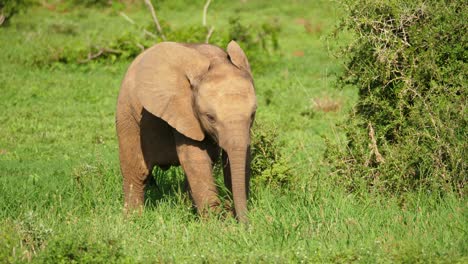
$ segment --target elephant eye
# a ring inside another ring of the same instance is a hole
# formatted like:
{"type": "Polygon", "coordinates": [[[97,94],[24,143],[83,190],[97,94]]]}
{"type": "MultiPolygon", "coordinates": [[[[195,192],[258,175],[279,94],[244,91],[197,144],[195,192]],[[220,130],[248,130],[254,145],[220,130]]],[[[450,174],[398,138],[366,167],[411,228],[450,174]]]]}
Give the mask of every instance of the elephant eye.
{"type": "Polygon", "coordinates": [[[207,120],[211,123],[215,123],[216,121],[214,116],[210,114],[206,114],[206,116],[207,120]]]}

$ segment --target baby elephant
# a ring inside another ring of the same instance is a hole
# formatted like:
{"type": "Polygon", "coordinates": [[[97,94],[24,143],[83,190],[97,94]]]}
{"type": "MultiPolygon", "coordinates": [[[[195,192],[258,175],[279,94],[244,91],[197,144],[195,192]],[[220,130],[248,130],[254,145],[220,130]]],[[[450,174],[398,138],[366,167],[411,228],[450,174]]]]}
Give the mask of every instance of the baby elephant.
{"type": "Polygon", "coordinates": [[[212,172],[213,165],[221,151],[224,171],[224,181],[228,189],[232,192],[236,217],[241,222],[246,222],[250,167],[250,131],[257,107],[252,76],[249,63],[244,52],[234,40],[227,45],[227,52],[215,46],[207,44],[186,44],[170,42],[159,43],[139,55],[130,66],[122,83],[117,105],[116,123],[118,136],[120,165],[123,176],[123,185],[126,210],[141,209],[144,203],[144,187],[155,165],[165,170],[171,166],[181,165],[187,177],[192,197],[199,213],[220,204],[212,172]]]}

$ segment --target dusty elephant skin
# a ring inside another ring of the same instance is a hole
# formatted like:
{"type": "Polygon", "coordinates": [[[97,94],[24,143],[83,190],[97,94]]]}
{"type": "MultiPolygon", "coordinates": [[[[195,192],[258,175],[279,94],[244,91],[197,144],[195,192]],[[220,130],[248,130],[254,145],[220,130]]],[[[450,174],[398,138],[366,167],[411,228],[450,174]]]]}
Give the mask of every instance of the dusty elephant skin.
{"type": "Polygon", "coordinates": [[[184,169],[195,205],[199,213],[203,213],[206,209],[218,206],[220,202],[212,174],[213,164],[221,151],[224,170],[224,179],[226,186],[232,191],[236,216],[240,222],[246,222],[250,167],[250,129],[256,112],[256,100],[250,66],[244,53],[235,41],[231,41],[227,48],[227,52],[215,46],[206,44],[185,44],[169,42],[160,43],[140,54],[130,66],[122,83],[117,105],[116,123],[119,145],[119,154],[121,169],[123,176],[124,201],[126,210],[142,209],[144,202],[144,190],[148,177],[155,165],[163,169],[173,166],[181,165],[184,169]]]}

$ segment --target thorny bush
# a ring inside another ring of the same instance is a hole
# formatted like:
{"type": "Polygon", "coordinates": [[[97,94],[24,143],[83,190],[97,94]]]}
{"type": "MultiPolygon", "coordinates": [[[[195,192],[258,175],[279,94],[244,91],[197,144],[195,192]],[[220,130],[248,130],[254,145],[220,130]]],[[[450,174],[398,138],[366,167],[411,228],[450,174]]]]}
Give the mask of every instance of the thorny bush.
{"type": "Polygon", "coordinates": [[[466,194],[467,156],[467,96],[466,79],[468,51],[467,46],[468,10],[466,1],[413,1],[393,0],[389,1],[347,0],[348,16],[343,20],[339,30],[350,30],[354,35],[354,41],[344,49],[342,56],[346,58],[346,70],[341,77],[341,84],[357,86],[359,93],[358,102],[343,127],[347,135],[345,147],[330,144],[326,156],[338,181],[352,190],[363,188],[382,192],[399,193],[418,189],[440,193],[455,191],[462,195],[466,194]]]}

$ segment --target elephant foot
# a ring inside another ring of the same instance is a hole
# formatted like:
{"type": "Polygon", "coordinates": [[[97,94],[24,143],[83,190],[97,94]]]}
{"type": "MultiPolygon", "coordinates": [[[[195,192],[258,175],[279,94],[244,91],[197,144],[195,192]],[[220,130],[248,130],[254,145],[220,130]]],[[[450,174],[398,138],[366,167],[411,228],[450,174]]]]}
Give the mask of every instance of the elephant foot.
{"type": "Polygon", "coordinates": [[[133,206],[131,206],[126,203],[124,205],[123,212],[125,219],[130,218],[134,216],[141,216],[143,213],[143,205],[133,206]]]}
{"type": "Polygon", "coordinates": [[[144,207],[144,184],[131,184],[126,183],[125,185],[124,183],[124,191],[125,195],[124,202],[124,213],[126,216],[138,214],[138,215],[142,215],[144,207]]]}
{"type": "Polygon", "coordinates": [[[227,205],[219,200],[216,200],[216,202],[213,202],[206,206],[205,206],[201,209],[195,206],[199,215],[201,220],[207,220],[211,218],[226,219],[233,217],[234,217],[234,212],[230,205],[231,204],[227,205]]]}
{"type": "Polygon", "coordinates": [[[234,208],[231,202],[230,201],[220,202],[219,200],[215,203],[213,203],[208,206],[206,206],[201,210],[197,210],[202,220],[207,220],[214,217],[219,219],[222,220],[231,219],[235,218],[235,213],[234,208]]]}
{"type": "Polygon", "coordinates": [[[233,202],[229,200],[225,200],[224,204],[223,205],[223,218],[226,219],[231,218],[235,218],[235,212],[234,207],[232,203],[233,202]]]}

